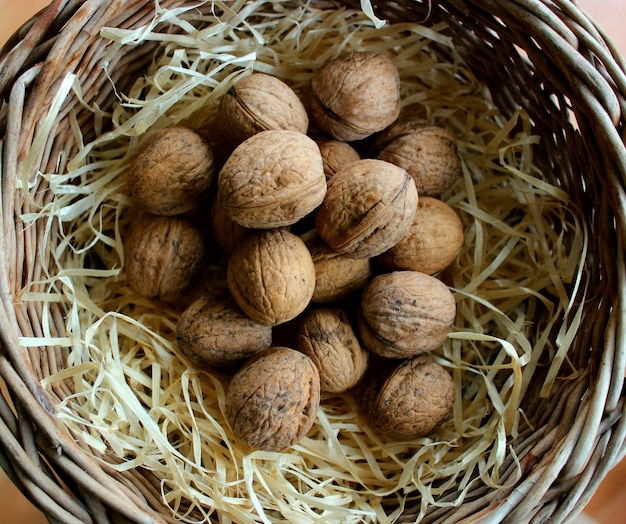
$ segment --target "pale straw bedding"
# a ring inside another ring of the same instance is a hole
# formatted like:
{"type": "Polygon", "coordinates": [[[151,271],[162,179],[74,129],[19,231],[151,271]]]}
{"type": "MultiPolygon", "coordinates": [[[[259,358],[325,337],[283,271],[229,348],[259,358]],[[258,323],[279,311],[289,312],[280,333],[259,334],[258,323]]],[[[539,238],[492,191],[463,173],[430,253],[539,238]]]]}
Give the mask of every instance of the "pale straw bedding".
{"type": "MultiPolygon", "coordinates": [[[[454,43],[443,34],[444,26],[381,25],[366,13],[339,9],[325,11],[309,7],[274,9],[268,1],[230,3],[215,2],[214,13],[206,17],[193,8],[161,10],[152,22],[134,31],[106,27],[100,35],[109,40],[108,61],[125,47],[152,40],[160,45],[151,68],[126,92],[118,92],[119,103],[111,114],[89,106],[98,137],[86,144],[77,118],[71,130],[82,149],[72,158],[59,158],[56,172],[38,174],[48,182],[52,196],[40,210],[22,217],[25,228],[44,223],[53,262],[45,279],[24,289],[21,299],[41,305],[42,335],[20,340],[25,347],[66,347],[69,356],[63,369],[43,379],[44,386],[70,392],[57,406],[59,419],[73,436],[92,447],[95,454],[121,470],[138,467],[150,470],[161,480],[163,500],[182,521],[195,521],[212,513],[222,522],[394,522],[408,505],[420,504],[423,511],[452,489],[457,495],[444,504],[459,503],[478,480],[495,489],[500,486],[499,467],[515,453],[509,443],[539,415],[523,409],[524,394],[532,381],[543,380],[542,395],[548,396],[555,381],[576,375],[567,353],[579,326],[582,267],[588,235],[563,190],[546,183],[532,160],[537,142],[529,116],[521,111],[509,119],[502,118],[485,89],[459,59],[442,63],[428,47],[435,41],[456,58],[454,43]],[[442,277],[454,290],[459,311],[450,339],[434,355],[453,375],[458,393],[453,418],[432,436],[409,442],[387,442],[362,422],[352,395],[325,397],[314,427],[302,441],[285,453],[250,452],[234,440],[224,418],[225,379],[190,367],[177,350],[173,334],[180,309],[135,296],[126,284],[121,236],[131,217],[125,174],[141,135],[179,123],[212,132],[218,100],[238,77],[256,70],[276,75],[303,93],[313,70],[340,53],[352,50],[375,50],[391,55],[401,74],[404,105],[421,105],[429,121],[450,127],[458,137],[464,177],[442,197],[459,213],[465,225],[466,243],[458,261],[442,277]],[[62,337],[50,329],[49,305],[61,304],[66,314],[62,337]],[[558,337],[548,337],[558,319],[558,337]]],[[[26,161],[25,173],[45,145],[46,135],[63,103],[72,97],[80,104],[82,87],[74,76],[67,76],[26,161]]]]}

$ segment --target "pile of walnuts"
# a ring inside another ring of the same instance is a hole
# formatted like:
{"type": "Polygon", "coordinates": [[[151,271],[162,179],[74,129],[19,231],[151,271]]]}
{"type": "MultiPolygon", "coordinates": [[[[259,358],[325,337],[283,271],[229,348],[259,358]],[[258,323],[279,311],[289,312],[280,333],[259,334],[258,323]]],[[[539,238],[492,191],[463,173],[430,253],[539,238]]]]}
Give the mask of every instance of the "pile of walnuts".
{"type": "Polygon", "coordinates": [[[400,78],[393,62],[382,54],[365,52],[342,55],[313,73],[307,94],[299,95],[280,79],[256,72],[237,81],[219,103],[220,125],[232,148],[220,167],[209,138],[186,127],[172,127],[150,135],[135,155],[128,179],[131,196],[143,213],[125,239],[125,267],[129,285],[142,296],[172,302],[196,293],[184,306],[176,329],[179,350],[196,366],[230,372],[225,406],[228,423],[236,436],[254,449],[281,450],[292,446],[312,428],[322,396],[352,391],[359,398],[366,421],[390,438],[400,440],[427,435],[450,416],[455,394],[451,375],[428,354],[443,343],[454,323],[457,308],[452,293],[437,275],[455,260],[465,239],[461,219],[439,196],[461,176],[455,136],[443,127],[429,125],[414,112],[401,110],[400,78]],[[199,290],[207,260],[214,260],[216,244],[224,257],[223,286],[199,290]],[[207,232],[191,217],[206,216],[207,232]]]}

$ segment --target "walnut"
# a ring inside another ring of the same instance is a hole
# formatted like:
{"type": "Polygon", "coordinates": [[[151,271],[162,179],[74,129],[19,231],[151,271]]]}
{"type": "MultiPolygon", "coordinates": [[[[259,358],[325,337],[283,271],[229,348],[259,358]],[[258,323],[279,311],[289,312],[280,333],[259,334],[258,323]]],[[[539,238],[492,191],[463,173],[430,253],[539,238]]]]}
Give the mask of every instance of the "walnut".
{"type": "Polygon", "coordinates": [[[251,231],[250,229],[242,226],[237,223],[227,214],[218,198],[215,198],[211,204],[209,211],[209,226],[214,239],[225,254],[230,255],[234,249],[251,231]]]}
{"type": "Polygon", "coordinates": [[[233,433],[250,447],[268,451],[281,451],[297,443],[313,427],[320,401],[320,386],[318,370],[310,358],[298,351],[284,347],[272,347],[253,356],[233,377],[228,388],[225,401],[226,416],[233,433]]]}
{"type": "Polygon", "coordinates": [[[238,146],[226,162],[218,175],[218,197],[226,213],[236,222],[245,227],[262,229],[285,226],[293,224],[314,210],[322,201],[326,192],[326,183],[320,151],[316,143],[306,135],[297,132],[282,130],[269,130],[252,136],[238,146]]]}
{"type": "Polygon", "coordinates": [[[356,258],[365,258],[379,255],[393,246],[408,232],[417,208],[418,196],[413,179],[402,169],[387,162],[374,159],[364,159],[342,168],[329,182],[326,196],[315,217],[315,224],[319,234],[334,251],[356,258]]]}
{"type": "Polygon", "coordinates": [[[229,259],[227,267],[227,281],[232,294],[243,311],[253,320],[264,325],[275,325],[283,323],[294,318],[304,310],[310,302],[315,286],[315,268],[310,254],[304,242],[297,236],[284,229],[258,230],[252,233],[237,246],[229,259]]]}
{"type": "Polygon", "coordinates": [[[366,287],[362,295],[358,323],[358,330],[362,343],[371,351],[387,358],[405,358],[431,351],[443,344],[454,322],[456,314],[456,303],[453,295],[447,286],[437,278],[415,271],[397,271],[376,276],[366,287]]]}
{"type": "Polygon", "coordinates": [[[451,186],[461,175],[461,164],[457,149],[457,140],[453,133],[443,127],[428,124],[423,120],[414,118],[410,115],[405,118],[401,118],[378,136],[373,145],[373,156],[392,163],[406,169],[414,179],[419,194],[427,196],[438,196],[451,186]]]}
{"type": "Polygon", "coordinates": [[[317,143],[319,147],[323,162],[324,171],[327,181],[341,168],[351,163],[361,159],[359,153],[348,143],[336,140],[318,140],[317,143]]]}
{"type": "Polygon", "coordinates": [[[407,235],[394,246],[379,257],[379,262],[389,270],[413,270],[432,275],[444,269],[450,265],[461,251],[464,241],[464,227],[459,217],[453,209],[443,201],[433,197],[420,197],[418,204],[418,208],[411,227],[407,235]]]}
{"type": "Polygon", "coordinates": [[[204,254],[204,244],[200,231],[185,219],[175,216],[169,217],[146,215],[136,222],[124,244],[126,276],[129,284],[134,291],[143,296],[167,301],[177,299],[194,282],[202,266],[204,254]]]}
{"type": "Polygon", "coordinates": [[[369,422],[383,434],[394,440],[411,440],[430,434],[449,418],[452,412],[455,395],[454,382],[449,372],[428,355],[421,355],[406,360],[382,372],[378,369],[375,377],[363,387],[362,395],[363,411],[369,422]]]}
{"type": "Polygon", "coordinates": [[[287,84],[275,77],[262,73],[255,73],[239,79],[222,98],[219,105],[219,114],[225,130],[236,145],[238,144],[260,131],[281,129],[295,131],[306,134],[308,129],[309,119],[305,108],[298,96],[287,84]]]}
{"type": "Polygon", "coordinates": [[[310,310],[302,319],[298,333],[297,349],[310,357],[317,367],[320,375],[321,391],[331,393],[341,393],[355,386],[366,372],[369,352],[361,347],[346,313],[340,309],[318,308],[310,310]]]}
{"type": "Polygon", "coordinates": [[[339,301],[348,297],[365,286],[372,275],[372,267],[370,258],[356,259],[338,253],[329,247],[319,236],[316,231],[311,231],[301,236],[309,250],[314,263],[316,276],[314,293],[311,299],[311,303],[330,303],[339,301]]]}
{"type": "Polygon", "coordinates": [[[399,114],[401,101],[399,72],[388,56],[372,52],[354,52],[339,57],[327,63],[314,73],[311,80],[312,99],[311,104],[311,114],[323,130],[336,140],[349,141],[360,140],[384,129],[395,121],[399,114]]]}
{"type": "Polygon", "coordinates": [[[213,152],[208,144],[198,133],[191,129],[177,126],[159,131],[149,137],[135,155],[128,176],[130,194],[145,211],[157,215],[170,216],[186,213],[204,200],[215,177],[216,170],[213,152]]]}
{"type": "Polygon", "coordinates": [[[192,303],[181,315],[176,328],[176,338],[178,346],[182,353],[193,362],[201,367],[208,365],[228,368],[241,362],[259,351],[270,347],[272,340],[271,327],[258,324],[243,313],[227,290],[215,290],[211,293],[203,295],[192,303]]]}

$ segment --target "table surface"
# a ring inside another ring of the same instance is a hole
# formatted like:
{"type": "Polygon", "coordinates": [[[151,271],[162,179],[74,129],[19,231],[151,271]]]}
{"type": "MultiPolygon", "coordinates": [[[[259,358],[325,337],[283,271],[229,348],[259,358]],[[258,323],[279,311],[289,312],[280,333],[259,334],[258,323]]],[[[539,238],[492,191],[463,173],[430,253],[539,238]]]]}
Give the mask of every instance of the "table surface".
{"type": "MultiPolygon", "coordinates": [[[[583,513],[575,524],[626,524],[626,494],[623,487],[626,482],[626,460],[611,471],[595,494],[583,513]]],[[[626,0],[579,0],[578,4],[589,13],[601,26],[621,51],[626,55],[626,33],[623,29],[623,22],[626,18],[626,0]]],[[[7,524],[43,524],[47,522],[43,515],[26,499],[21,494],[0,471],[0,505],[3,509],[2,523],[7,524]]],[[[48,0],[0,0],[0,43],[4,42],[20,25],[48,3],[48,0]]]]}

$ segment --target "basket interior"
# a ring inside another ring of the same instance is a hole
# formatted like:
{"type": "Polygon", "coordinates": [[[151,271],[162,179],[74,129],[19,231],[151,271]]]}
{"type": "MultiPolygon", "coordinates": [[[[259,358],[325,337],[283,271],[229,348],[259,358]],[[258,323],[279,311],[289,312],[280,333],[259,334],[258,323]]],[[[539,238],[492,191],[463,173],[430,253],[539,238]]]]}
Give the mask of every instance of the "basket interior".
{"type": "MultiPolygon", "coordinates": [[[[557,7],[536,3],[451,0],[447,2],[376,2],[373,11],[390,25],[412,23],[429,27],[447,25],[441,32],[452,39],[459,56],[452,56],[449,46],[431,42],[430,49],[443,63],[459,59],[488,89],[493,102],[506,120],[522,112],[528,117],[509,132],[522,134],[527,121],[538,139],[533,146],[535,167],[547,183],[568,194],[570,212],[581,221],[578,228],[555,220],[553,231],[565,248],[579,253],[581,242],[588,242],[577,280],[562,283],[571,300],[573,309],[552,316],[549,304],[529,312],[528,324],[537,326],[535,338],[547,336],[547,348],[519,405],[523,415],[498,473],[507,489],[494,490],[480,481],[468,486],[461,510],[445,506],[460,499],[454,483],[442,490],[438,505],[425,508],[415,499],[394,517],[399,521],[450,522],[500,509],[499,519],[529,518],[527,513],[542,514],[538,507],[545,503],[560,518],[576,510],[579,501],[566,495],[583,469],[599,454],[589,443],[596,442],[598,433],[616,423],[622,403],[623,358],[614,343],[624,289],[623,268],[623,145],[621,140],[624,76],[609,49],[598,43],[599,33],[574,5],[564,2],[557,7]],[[544,479],[562,478],[541,501],[522,503],[515,510],[501,509],[506,494],[526,478],[534,486],[545,464],[553,464],[562,441],[574,459],[551,469],[544,479]],[[561,344],[568,343],[567,354],[555,380],[547,391],[545,384],[561,344]],[[578,315],[575,333],[568,330],[573,317],[578,315]]],[[[3,219],[6,250],[6,272],[11,296],[19,297],[25,288],[32,293],[46,293],[49,273],[55,272],[57,246],[48,239],[60,239],[59,223],[43,221],[21,228],[21,219],[49,204],[52,195],[47,180],[36,173],[55,173],[86,144],[112,129],[111,121],[94,119],[93,106],[110,115],[119,103],[119,93],[130,93],[137,78],[147,74],[161,51],[154,41],[117,47],[97,36],[102,27],[133,29],[146,26],[155,18],[151,2],[118,3],[79,7],[69,5],[58,16],[73,14],[56,38],[53,25],[32,56],[48,55],[41,71],[29,81],[27,72],[32,65],[27,60],[16,74],[27,85],[28,95],[18,116],[10,110],[3,122],[6,134],[19,121],[17,132],[8,144],[4,165],[31,176],[28,196],[3,178],[3,219]],[[74,72],[83,99],[73,96],[63,102],[51,130],[42,118],[58,101],[58,92],[68,86],[66,72],[74,72]],[[44,132],[47,139],[34,158],[32,145],[44,132]]],[[[76,444],[97,458],[93,465],[133,494],[128,499],[147,512],[150,507],[166,521],[170,518],[162,508],[160,478],[140,467],[116,473],[97,459],[104,458],[114,464],[133,457],[119,457],[83,441],[76,444]]],[[[30,340],[48,333],[63,340],[68,319],[73,313],[63,303],[17,302],[6,329],[30,340]]],[[[31,391],[40,391],[39,383],[65,370],[72,355],[72,344],[40,346],[29,346],[24,361],[13,364],[31,391]]],[[[53,406],[65,402],[77,393],[72,380],[54,380],[45,391],[53,406]]],[[[69,466],[59,466],[59,475],[70,487],[75,483],[69,466]]],[[[581,486],[573,491],[582,503],[588,495],[581,486]]],[[[162,1],[162,9],[190,3],[162,1]]],[[[382,504],[392,508],[399,503],[392,496],[382,504]]],[[[282,3],[280,9],[298,8],[294,4],[282,3]]],[[[334,7],[336,3],[319,2],[319,7],[334,7]]],[[[197,8],[210,13],[210,3],[197,8]]],[[[349,8],[358,8],[357,2],[345,2],[349,8]]],[[[173,35],[181,28],[169,27],[173,35]]]]}

